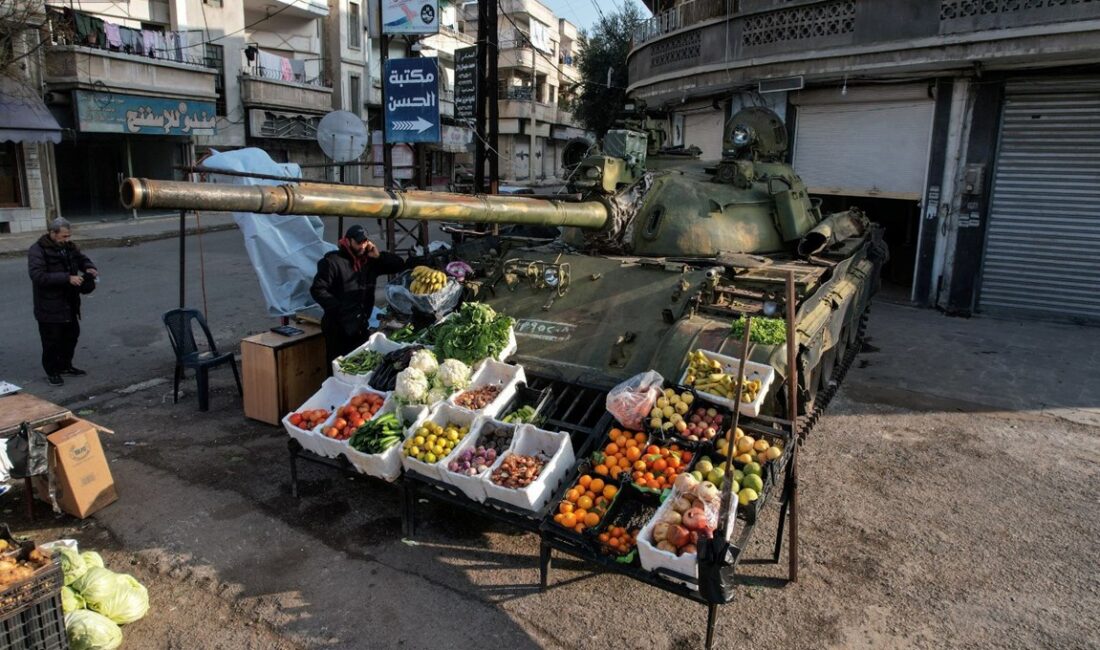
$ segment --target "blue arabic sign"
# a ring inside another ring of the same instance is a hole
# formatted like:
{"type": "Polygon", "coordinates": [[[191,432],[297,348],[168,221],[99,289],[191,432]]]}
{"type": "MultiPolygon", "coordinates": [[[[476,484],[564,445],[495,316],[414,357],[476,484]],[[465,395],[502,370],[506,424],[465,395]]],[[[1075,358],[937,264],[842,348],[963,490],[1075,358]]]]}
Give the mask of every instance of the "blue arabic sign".
{"type": "Polygon", "coordinates": [[[186,136],[199,135],[214,135],[216,128],[216,116],[214,102],[150,97],[78,90],[74,91],[78,129],[83,132],[100,132],[134,134],[186,136]]]}
{"type": "Polygon", "coordinates": [[[386,97],[384,110],[386,143],[440,142],[439,76],[436,59],[431,57],[412,58],[391,59],[386,62],[384,78],[386,97]]]}

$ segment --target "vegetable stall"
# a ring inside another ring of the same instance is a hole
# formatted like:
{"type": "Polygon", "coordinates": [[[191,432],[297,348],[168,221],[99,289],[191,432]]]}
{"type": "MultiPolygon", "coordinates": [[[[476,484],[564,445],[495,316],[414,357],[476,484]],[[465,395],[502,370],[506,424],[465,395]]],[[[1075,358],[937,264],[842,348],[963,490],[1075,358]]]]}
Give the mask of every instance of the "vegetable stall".
{"type": "MultiPolygon", "coordinates": [[[[507,360],[517,350],[512,319],[481,303],[465,303],[442,320],[424,329],[401,328],[390,336],[377,332],[359,349],[333,361],[334,376],[297,411],[283,419],[289,439],[292,491],[297,494],[297,461],[307,460],[401,484],[403,534],[416,535],[417,504],[426,497],[540,535],[540,586],[546,588],[553,553],[564,554],[703,604],[708,607],[707,648],[711,647],[718,606],[733,600],[736,566],[766,504],[777,501],[780,508],[772,561],[779,562],[786,520],[790,514],[790,577],[796,579],[796,510],[798,430],[791,421],[759,415],[759,405],[775,379],[772,369],[696,348],[684,360],[684,373],[673,381],[651,371],[611,388],[538,376],[507,360]]],[[[740,328],[746,350],[750,336],[776,337],[774,325],[759,327],[740,328]]]]}

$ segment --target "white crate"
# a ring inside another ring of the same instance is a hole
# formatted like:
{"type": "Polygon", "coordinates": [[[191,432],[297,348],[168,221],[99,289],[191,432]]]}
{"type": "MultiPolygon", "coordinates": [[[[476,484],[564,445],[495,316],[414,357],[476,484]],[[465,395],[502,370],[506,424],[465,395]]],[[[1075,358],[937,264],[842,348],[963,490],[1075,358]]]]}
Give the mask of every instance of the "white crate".
{"type": "MultiPolygon", "coordinates": [[[[353,386],[345,383],[334,377],[330,377],[324,381],[320,389],[293,412],[316,409],[325,409],[330,411],[330,417],[340,406],[348,401],[353,386]]],[[[300,443],[305,450],[322,456],[333,457],[329,455],[327,440],[320,432],[325,423],[311,429],[302,429],[290,423],[288,413],[282,418],[282,422],[288,434],[300,443]]]]}
{"type": "MultiPolygon", "coordinates": [[[[686,576],[690,576],[698,580],[698,572],[697,553],[686,553],[682,555],[659,549],[651,541],[653,528],[665,513],[671,508],[673,503],[680,493],[674,490],[639,533],[637,540],[640,561],[642,568],[652,572],[661,567],[686,576]]],[[[734,526],[737,503],[735,493],[729,515],[731,522],[726,531],[726,540],[730,541],[734,526]]],[[[672,579],[665,575],[669,579],[687,585],[690,589],[698,590],[698,584],[685,581],[672,579]]]]}
{"type": "Polygon", "coordinates": [[[508,453],[502,454],[482,479],[487,497],[528,510],[537,511],[544,507],[553,496],[554,489],[573,465],[575,460],[569,434],[565,432],[553,432],[544,430],[529,424],[521,424],[518,428],[511,447],[508,453]],[[529,455],[541,454],[550,458],[535,481],[526,487],[517,489],[507,488],[493,483],[491,479],[492,472],[496,470],[507,456],[512,454],[529,455]]]}
{"type": "Polygon", "coordinates": [[[323,455],[334,458],[346,452],[349,448],[347,440],[338,440],[327,436],[322,432],[334,423],[338,416],[337,411],[349,403],[352,398],[358,395],[370,393],[384,397],[382,409],[385,407],[385,400],[390,399],[389,394],[375,390],[364,385],[354,385],[337,409],[333,410],[329,418],[317,429],[316,433],[321,437],[326,451],[323,455]]]}
{"type": "Polygon", "coordinates": [[[382,332],[376,332],[369,337],[365,343],[346,355],[339,356],[331,362],[333,375],[346,383],[354,385],[366,385],[373,375],[373,371],[360,375],[349,374],[340,370],[339,362],[346,358],[365,350],[378,352],[384,355],[399,349],[413,345],[409,343],[400,343],[392,341],[382,332]]]}
{"type": "MultiPolygon", "coordinates": [[[[434,408],[424,413],[406,429],[405,440],[415,435],[416,430],[426,421],[431,421],[441,426],[451,423],[468,428],[467,438],[473,430],[476,421],[479,416],[473,412],[458,408],[446,403],[441,403],[434,408]]],[[[441,480],[441,470],[454,454],[458,447],[457,443],[455,448],[444,458],[430,464],[402,454],[401,459],[403,467],[407,470],[435,480],[441,480]]]]}
{"type": "Polygon", "coordinates": [[[460,408],[456,400],[462,392],[492,385],[500,386],[500,391],[495,399],[486,406],[475,412],[490,417],[496,417],[501,410],[514,396],[519,382],[527,383],[525,373],[522,367],[508,364],[493,360],[484,360],[472,375],[470,385],[465,389],[458,391],[447,399],[447,403],[460,408]]]}
{"type": "MultiPolygon", "coordinates": [[[[343,454],[359,473],[379,478],[391,482],[395,481],[402,474],[401,453],[401,441],[380,454],[368,454],[358,451],[347,444],[343,454]]],[[[397,408],[396,402],[391,394],[386,400],[381,408],[371,419],[373,420],[387,413],[395,412],[397,408]]]]}
{"type": "MultiPolygon", "coordinates": [[[[759,415],[764,401],[775,378],[775,370],[769,365],[746,360],[745,367],[745,378],[749,380],[761,379],[761,388],[753,402],[740,404],[740,414],[754,418],[759,415]]],[[[705,350],[701,350],[706,357],[719,362],[722,366],[722,371],[732,376],[736,375],[739,367],[740,359],[705,350]]],[[[706,399],[731,409],[738,408],[734,400],[722,397],[703,391],[697,391],[706,399]]],[[[684,370],[679,383],[686,386],[686,380],[689,368],[684,370]]]]}
{"type": "MultiPolygon", "coordinates": [[[[467,497],[478,502],[484,502],[486,495],[483,478],[492,468],[474,476],[463,475],[450,471],[445,463],[441,468],[441,480],[461,490],[467,497]]],[[[505,423],[485,417],[480,417],[476,422],[475,427],[456,447],[451,458],[455,458],[466,449],[476,447],[482,434],[486,427],[491,426],[498,428],[511,429],[513,433],[512,444],[499,456],[502,457],[509,453],[516,443],[518,425],[505,423]]]]}

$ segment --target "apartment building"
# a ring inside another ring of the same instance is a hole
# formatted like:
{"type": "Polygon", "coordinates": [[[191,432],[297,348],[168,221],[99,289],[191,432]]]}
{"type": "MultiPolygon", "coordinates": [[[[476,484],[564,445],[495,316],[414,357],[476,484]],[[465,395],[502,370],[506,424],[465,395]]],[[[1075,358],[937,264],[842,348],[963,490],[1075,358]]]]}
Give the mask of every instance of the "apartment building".
{"type": "MultiPolygon", "coordinates": [[[[498,60],[498,89],[500,174],[503,180],[535,183],[560,177],[562,150],[570,139],[591,136],[578,126],[568,108],[581,76],[574,64],[579,42],[577,29],[571,22],[557,18],[550,9],[536,0],[502,0],[498,24],[499,53],[498,60]]],[[[467,3],[463,8],[463,32],[477,36],[477,3],[467,3]]]]}

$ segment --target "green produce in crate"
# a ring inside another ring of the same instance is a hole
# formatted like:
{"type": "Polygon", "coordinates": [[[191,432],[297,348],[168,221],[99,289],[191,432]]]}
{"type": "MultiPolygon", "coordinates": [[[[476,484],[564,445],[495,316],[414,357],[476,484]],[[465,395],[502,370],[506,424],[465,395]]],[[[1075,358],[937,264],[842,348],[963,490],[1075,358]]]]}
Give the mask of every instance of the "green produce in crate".
{"type": "Polygon", "coordinates": [[[512,318],[499,314],[489,305],[482,303],[465,303],[447,319],[432,326],[426,332],[424,338],[427,343],[435,346],[435,350],[439,358],[453,358],[470,365],[487,358],[496,358],[507,347],[509,340],[509,332],[514,322],[512,318]]]}
{"type": "Polygon", "coordinates": [[[391,341],[401,343],[408,343],[415,342],[420,337],[420,333],[416,332],[412,326],[413,325],[406,325],[392,333],[388,337],[391,341]]]}
{"type": "Polygon", "coordinates": [[[506,423],[531,423],[535,418],[536,413],[535,408],[529,405],[526,405],[511,412],[503,417],[502,421],[506,423]]]}
{"type": "Polygon", "coordinates": [[[369,350],[365,350],[342,359],[338,363],[340,370],[346,374],[357,375],[365,374],[373,370],[382,362],[383,356],[381,353],[369,350]]]}
{"type": "Polygon", "coordinates": [[[398,418],[392,413],[387,413],[367,422],[358,428],[349,440],[349,445],[358,451],[368,454],[379,454],[386,451],[401,441],[403,437],[404,427],[398,418]]]}
{"type": "MultiPolygon", "coordinates": [[[[755,343],[767,345],[783,345],[786,341],[786,325],[784,320],[780,318],[758,317],[753,318],[750,330],[750,340],[755,343]]],[[[740,340],[743,336],[744,330],[744,315],[731,324],[731,337],[736,340],[740,340]]]]}

